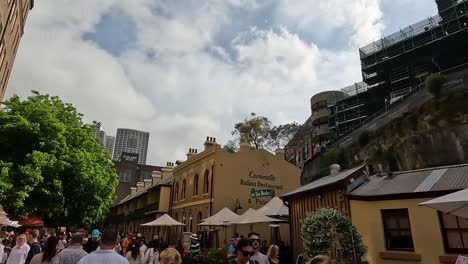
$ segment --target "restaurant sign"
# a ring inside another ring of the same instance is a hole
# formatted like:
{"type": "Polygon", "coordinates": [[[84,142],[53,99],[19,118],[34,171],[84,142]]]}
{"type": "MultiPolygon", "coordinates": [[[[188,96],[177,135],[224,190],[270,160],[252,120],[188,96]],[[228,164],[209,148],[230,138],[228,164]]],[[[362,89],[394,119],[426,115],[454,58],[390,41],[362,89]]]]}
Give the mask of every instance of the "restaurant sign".
{"type": "Polygon", "coordinates": [[[257,190],[252,188],[250,192],[250,196],[251,198],[266,197],[274,197],[275,195],[275,191],[271,189],[269,189],[257,190]]]}

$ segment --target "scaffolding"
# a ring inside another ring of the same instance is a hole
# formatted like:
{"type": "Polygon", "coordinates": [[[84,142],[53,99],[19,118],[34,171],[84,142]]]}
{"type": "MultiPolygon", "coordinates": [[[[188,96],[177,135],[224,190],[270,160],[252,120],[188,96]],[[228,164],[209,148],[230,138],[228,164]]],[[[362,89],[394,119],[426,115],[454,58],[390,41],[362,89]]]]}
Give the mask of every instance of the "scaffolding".
{"type": "Polygon", "coordinates": [[[392,57],[419,47],[436,40],[440,39],[468,28],[468,19],[467,15],[468,7],[468,0],[456,1],[445,0],[447,1],[438,1],[438,5],[442,5],[438,15],[425,19],[387,36],[383,36],[380,40],[371,43],[359,49],[362,66],[363,69],[370,67],[382,61],[388,60],[392,57]]]}

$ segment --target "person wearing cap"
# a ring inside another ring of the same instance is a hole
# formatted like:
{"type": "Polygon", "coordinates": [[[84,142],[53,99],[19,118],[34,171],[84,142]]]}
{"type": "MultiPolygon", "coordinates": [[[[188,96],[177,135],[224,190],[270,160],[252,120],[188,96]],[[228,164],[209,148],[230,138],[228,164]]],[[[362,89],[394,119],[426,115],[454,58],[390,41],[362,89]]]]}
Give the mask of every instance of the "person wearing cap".
{"type": "Polygon", "coordinates": [[[190,236],[191,241],[190,248],[190,252],[193,258],[199,255],[200,251],[200,245],[197,234],[196,233],[192,233],[190,236]]]}
{"type": "Polygon", "coordinates": [[[75,264],[79,262],[79,260],[88,254],[87,252],[83,250],[82,246],[83,242],[83,234],[78,233],[71,236],[71,245],[67,248],[66,248],[58,254],[58,264],[75,264]]]}
{"type": "Polygon", "coordinates": [[[78,264],[129,264],[128,260],[124,257],[120,255],[114,250],[117,242],[117,235],[115,231],[109,230],[104,230],[102,234],[101,238],[99,242],[99,249],[81,258],[78,264]]]}
{"type": "Polygon", "coordinates": [[[84,245],[83,250],[87,252],[89,254],[97,249],[99,245],[99,243],[98,239],[100,235],[99,230],[96,229],[92,231],[91,236],[91,240],[90,240],[84,245]]]}

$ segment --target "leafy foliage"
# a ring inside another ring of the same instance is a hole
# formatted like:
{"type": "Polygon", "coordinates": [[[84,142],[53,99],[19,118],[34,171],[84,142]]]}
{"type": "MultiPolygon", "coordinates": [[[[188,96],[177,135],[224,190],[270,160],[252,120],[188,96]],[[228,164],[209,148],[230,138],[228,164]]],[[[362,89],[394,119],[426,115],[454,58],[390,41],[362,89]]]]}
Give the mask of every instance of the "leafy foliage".
{"type": "Polygon", "coordinates": [[[356,261],[360,260],[366,251],[366,247],[363,244],[361,238],[356,229],[353,225],[349,217],[337,210],[332,208],[323,208],[313,213],[308,213],[303,223],[301,232],[303,241],[304,253],[308,259],[316,255],[323,254],[331,256],[336,256],[336,260],[344,260],[346,264],[351,261],[356,261]]]}
{"type": "Polygon", "coordinates": [[[238,151],[238,148],[236,142],[233,140],[228,140],[224,146],[223,147],[224,150],[230,153],[234,153],[238,151]]]}
{"type": "MultiPolygon", "coordinates": [[[[261,116],[257,116],[256,113],[251,113],[249,118],[245,118],[244,121],[235,124],[232,133],[232,135],[236,136],[240,142],[244,142],[248,143],[253,147],[257,149],[262,148],[270,149],[272,150],[283,147],[291,141],[300,128],[300,125],[295,122],[271,127],[272,126],[271,122],[267,117],[261,116]]],[[[229,141],[224,150],[231,151],[237,149],[236,144],[233,144],[233,141],[229,141]]]]}
{"type": "Polygon", "coordinates": [[[445,76],[438,74],[431,74],[425,78],[425,87],[426,91],[427,91],[433,95],[437,98],[439,97],[441,92],[442,86],[446,79],[445,76]]]}
{"type": "Polygon", "coordinates": [[[368,131],[364,131],[359,135],[358,139],[359,145],[362,147],[366,146],[369,142],[370,138],[369,136],[369,132],[368,131]]]}
{"type": "Polygon", "coordinates": [[[204,250],[198,259],[200,264],[227,264],[229,263],[229,259],[227,258],[227,254],[226,250],[211,248],[213,249],[204,250]]]}
{"type": "Polygon", "coordinates": [[[21,100],[18,96],[14,96],[4,103],[4,107],[0,110],[0,202],[9,212],[19,216],[36,215],[54,224],[73,225],[91,224],[103,217],[114,200],[114,194],[118,179],[108,153],[103,146],[94,140],[94,125],[83,124],[82,117],[71,104],[64,103],[57,97],[52,97],[33,91],[33,95],[26,100],[21,100]]]}
{"type": "Polygon", "coordinates": [[[345,168],[347,165],[345,154],[341,148],[329,148],[324,154],[324,161],[326,166],[328,166],[334,164],[338,164],[342,166],[342,168],[345,168]]]}

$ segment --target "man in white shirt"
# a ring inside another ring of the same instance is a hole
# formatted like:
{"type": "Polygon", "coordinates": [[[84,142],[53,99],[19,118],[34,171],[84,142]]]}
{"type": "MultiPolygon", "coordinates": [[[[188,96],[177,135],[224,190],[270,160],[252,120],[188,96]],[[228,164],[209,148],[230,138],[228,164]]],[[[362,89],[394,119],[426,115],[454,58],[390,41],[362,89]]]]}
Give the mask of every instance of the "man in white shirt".
{"type": "Polygon", "coordinates": [[[105,230],[102,234],[102,236],[99,242],[99,249],[84,257],[77,263],[80,264],[130,264],[125,257],[118,255],[114,249],[116,247],[117,239],[117,233],[113,231],[109,230],[105,230]]]}
{"type": "Polygon", "coordinates": [[[83,235],[81,234],[74,234],[71,239],[71,245],[67,248],[66,248],[58,254],[58,264],[74,264],[78,263],[80,259],[89,254],[82,249],[83,239],[83,235]]]}

